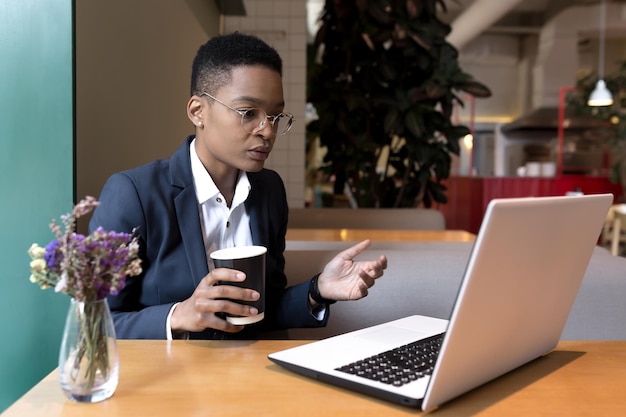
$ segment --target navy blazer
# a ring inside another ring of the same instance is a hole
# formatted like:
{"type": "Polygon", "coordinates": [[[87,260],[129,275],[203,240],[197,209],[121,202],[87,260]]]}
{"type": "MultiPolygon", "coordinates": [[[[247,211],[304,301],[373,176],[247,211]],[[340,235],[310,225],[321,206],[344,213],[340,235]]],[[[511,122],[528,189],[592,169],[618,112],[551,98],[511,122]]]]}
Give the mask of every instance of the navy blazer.
{"type": "MultiPolygon", "coordinates": [[[[100,204],[94,212],[89,224],[90,232],[100,226],[107,230],[130,233],[135,227],[140,238],[140,254],[143,270],[142,275],[127,278],[125,286],[119,295],[108,297],[118,337],[132,339],[166,339],[166,318],[173,304],[188,298],[208,271],[208,267],[200,220],[201,216],[193,182],[189,149],[193,136],[189,136],[170,158],[156,161],[139,167],[112,175],[105,184],[99,198],[100,204]]],[[[266,270],[266,296],[265,319],[260,323],[248,326],[240,333],[228,333],[209,329],[199,333],[190,333],[191,338],[217,339],[234,338],[257,338],[257,331],[301,327],[316,327],[325,325],[329,314],[320,322],[311,314],[308,303],[308,281],[288,288],[284,270],[284,253],[288,213],[285,188],[282,180],[276,172],[265,169],[258,172],[247,172],[252,189],[245,204],[249,216],[253,243],[267,247],[266,270]]]]}

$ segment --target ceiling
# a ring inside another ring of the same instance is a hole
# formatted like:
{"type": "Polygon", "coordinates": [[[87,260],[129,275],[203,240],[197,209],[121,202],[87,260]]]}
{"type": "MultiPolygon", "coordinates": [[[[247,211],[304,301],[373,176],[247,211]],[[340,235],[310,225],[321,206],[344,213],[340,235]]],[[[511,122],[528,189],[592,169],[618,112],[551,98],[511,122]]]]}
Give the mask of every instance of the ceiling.
{"type": "MultiPolygon", "coordinates": [[[[540,30],[547,22],[565,9],[576,6],[590,6],[600,4],[602,0],[444,0],[448,11],[440,14],[440,18],[453,26],[458,23],[463,15],[467,16],[472,9],[480,10],[473,17],[480,21],[475,23],[482,28],[480,20],[482,16],[491,14],[498,17],[485,24],[480,33],[520,34],[518,35],[538,34],[540,30]],[[502,10],[506,9],[500,17],[493,10],[496,5],[502,10]],[[506,3],[510,6],[501,6],[506,3]]],[[[606,0],[606,4],[613,3],[626,4],[626,0],[606,0]]]]}
{"type": "MultiPolygon", "coordinates": [[[[567,8],[575,6],[585,6],[599,4],[602,0],[521,0],[508,12],[491,27],[490,30],[506,30],[506,28],[515,27],[533,29],[538,29],[549,20],[560,12],[567,8]]],[[[450,23],[474,4],[481,4],[485,7],[489,7],[489,3],[495,4],[501,2],[501,0],[444,0],[448,10],[447,13],[442,13],[440,17],[450,23]]],[[[626,0],[607,0],[607,3],[626,3],[626,0]]]]}

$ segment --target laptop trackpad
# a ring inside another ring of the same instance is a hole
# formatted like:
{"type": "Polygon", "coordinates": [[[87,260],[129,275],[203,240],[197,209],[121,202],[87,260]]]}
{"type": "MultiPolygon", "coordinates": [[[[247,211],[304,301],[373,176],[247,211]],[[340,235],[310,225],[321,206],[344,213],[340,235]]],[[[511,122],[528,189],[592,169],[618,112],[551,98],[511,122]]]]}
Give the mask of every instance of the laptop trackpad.
{"type": "Polygon", "coordinates": [[[378,343],[383,343],[395,346],[401,345],[416,341],[434,335],[426,332],[415,331],[390,325],[368,330],[355,335],[357,338],[374,341],[378,343]]]}

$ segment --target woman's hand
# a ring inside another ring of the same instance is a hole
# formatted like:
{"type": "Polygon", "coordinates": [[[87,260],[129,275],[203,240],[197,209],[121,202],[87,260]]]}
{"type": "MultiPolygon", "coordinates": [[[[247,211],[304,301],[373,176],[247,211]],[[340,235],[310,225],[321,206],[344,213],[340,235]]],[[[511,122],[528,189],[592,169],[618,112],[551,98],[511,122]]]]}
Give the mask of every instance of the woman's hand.
{"type": "Polygon", "coordinates": [[[245,280],[245,274],[240,271],[224,268],[216,268],[204,277],[194,291],[191,297],[179,303],[172,314],[170,323],[172,331],[185,331],[198,332],[210,328],[227,332],[239,332],[245,327],[241,325],[233,325],[217,314],[224,313],[240,316],[253,316],[259,313],[256,308],[235,302],[239,300],[244,301],[253,301],[259,298],[260,294],[254,290],[228,285],[228,282],[240,282],[245,280]]]}
{"type": "Polygon", "coordinates": [[[371,240],[365,240],[341,252],[328,263],[323,270],[318,279],[318,286],[321,297],[331,300],[357,300],[368,295],[368,290],[375,284],[375,280],[382,276],[384,271],[387,267],[387,259],[383,254],[377,260],[371,261],[356,261],[353,259],[370,246],[371,240]]]}

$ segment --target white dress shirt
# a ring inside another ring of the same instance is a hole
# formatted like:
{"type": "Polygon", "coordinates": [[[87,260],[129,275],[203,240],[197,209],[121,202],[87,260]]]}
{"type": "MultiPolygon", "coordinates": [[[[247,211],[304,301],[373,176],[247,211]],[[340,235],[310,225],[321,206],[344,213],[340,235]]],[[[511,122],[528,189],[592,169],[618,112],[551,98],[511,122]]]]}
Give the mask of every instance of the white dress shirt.
{"type": "MultiPolygon", "coordinates": [[[[209,271],[215,268],[209,254],[219,249],[237,246],[244,246],[253,244],[249,223],[249,217],[245,209],[244,203],[250,193],[250,185],[246,172],[241,172],[236,184],[234,197],[231,206],[227,206],[226,200],[217,187],[199,158],[195,149],[195,138],[190,145],[190,152],[191,166],[196,195],[199,206],[200,220],[209,271]]],[[[171,308],[166,321],[166,333],[168,341],[173,339],[171,328],[171,317],[178,303],[171,308]]]]}

